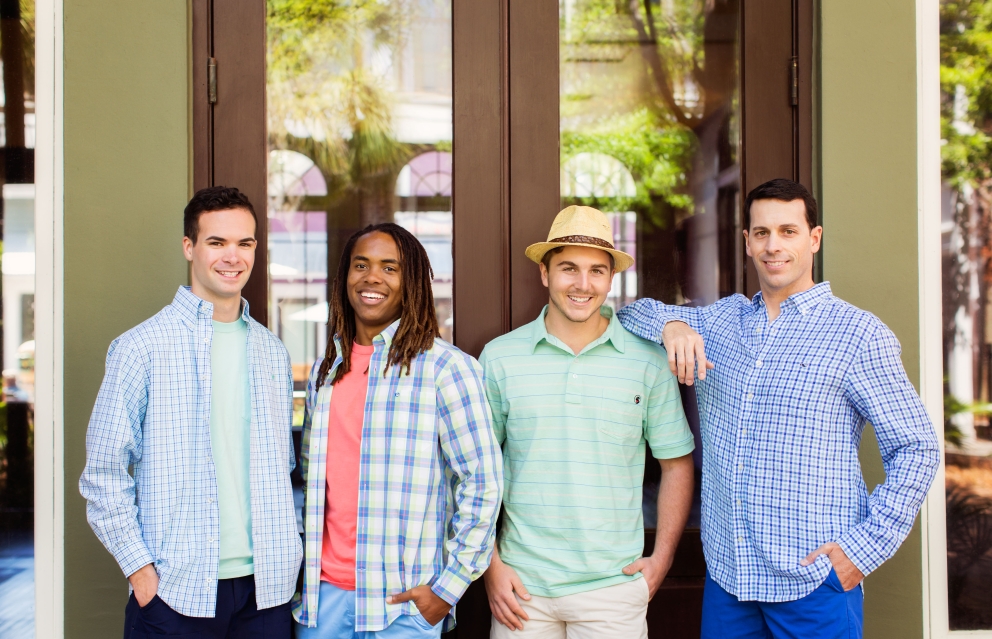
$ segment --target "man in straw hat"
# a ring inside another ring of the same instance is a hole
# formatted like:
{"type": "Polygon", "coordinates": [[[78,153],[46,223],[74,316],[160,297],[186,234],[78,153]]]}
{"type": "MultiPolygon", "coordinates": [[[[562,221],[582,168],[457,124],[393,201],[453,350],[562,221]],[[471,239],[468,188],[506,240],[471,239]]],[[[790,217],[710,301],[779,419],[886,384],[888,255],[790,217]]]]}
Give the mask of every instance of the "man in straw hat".
{"type": "Polygon", "coordinates": [[[753,189],[746,198],[743,214],[747,255],[751,256],[762,289],[751,299],[736,294],[708,306],[690,309],[642,299],[619,312],[624,326],[642,337],[665,342],[673,371],[688,385],[697,377],[703,446],[702,537],[708,571],[704,589],[702,637],[706,639],[765,637],[780,639],[851,639],[862,636],[862,578],[891,557],[908,534],[939,463],[939,446],[925,408],[902,368],[898,340],[878,318],[833,296],[828,282],[814,284],[813,265],[823,231],[817,222],[816,202],[806,188],[792,180],[774,179],[753,189]],[[865,424],[873,423],[887,477],[869,496],[859,464],[859,448],[865,424]]]}
{"type": "Polygon", "coordinates": [[[614,248],[611,224],[604,213],[589,207],[571,206],[558,213],[546,241],[528,246],[525,255],[538,264],[542,281],[549,291],[549,303],[534,321],[490,342],[482,353],[487,395],[494,415],[493,426],[504,453],[504,522],[491,565],[484,576],[494,622],[491,637],[580,638],[634,638],[647,636],[646,608],[669,568],[692,503],[694,440],[684,416],[675,378],[665,365],[666,355],[661,346],[627,332],[604,304],[615,273],[631,267],[634,258],[614,248]],[[642,490],[646,441],[663,468],[658,504],[659,529],[653,555],[643,558],[642,490]]]}

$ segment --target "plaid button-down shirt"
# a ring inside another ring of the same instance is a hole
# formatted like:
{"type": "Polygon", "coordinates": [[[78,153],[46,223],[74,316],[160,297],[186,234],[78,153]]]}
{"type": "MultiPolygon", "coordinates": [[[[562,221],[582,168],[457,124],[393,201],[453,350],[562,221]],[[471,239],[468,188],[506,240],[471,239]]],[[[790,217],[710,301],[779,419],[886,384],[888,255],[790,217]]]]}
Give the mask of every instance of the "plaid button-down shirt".
{"type": "MultiPolygon", "coordinates": [[[[86,439],[87,459],[79,490],[87,500],[87,518],[96,535],[117,561],[125,576],[152,562],[160,578],[158,595],[178,613],[193,617],[214,617],[216,606],[220,535],[216,477],[210,440],[212,305],[193,295],[188,287],[180,287],[172,303],[153,317],[114,340],[108,351],[105,376],[90,420],[86,439]],[[127,471],[133,464],[133,478],[127,471]]],[[[290,476],[295,461],[291,438],[292,378],[288,352],[278,339],[250,317],[244,300],[242,316],[248,327],[247,347],[251,396],[250,483],[254,573],[258,608],[269,608],[291,600],[303,553],[297,528],[290,476]]]]}
{"type": "MultiPolygon", "coordinates": [[[[428,583],[435,594],[454,606],[468,587],[489,566],[502,488],[502,456],[493,434],[489,406],[484,393],[482,368],[477,361],[439,338],[431,349],[414,358],[408,375],[393,365],[383,376],[388,353],[399,320],[374,338],[362,430],[357,531],[355,631],[379,631],[401,615],[418,613],[413,602],[387,606],[384,598],[428,583]]],[[[333,450],[328,458],[328,416],[333,387],[329,383],[341,361],[340,349],[322,388],[316,388],[316,378],[321,359],[314,364],[308,385],[303,433],[302,459],[305,481],[305,565],[302,592],[294,598],[293,615],[303,626],[316,627],[324,520],[326,463],[333,463],[333,450]]],[[[454,628],[454,607],[444,621],[444,630],[454,628]]]]}
{"type": "Polygon", "coordinates": [[[827,282],[787,298],[778,317],[771,325],[760,293],[751,300],[738,294],[701,308],[671,306],[652,300],[639,300],[618,313],[624,327],[636,334],[659,342],[666,322],[683,320],[704,337],[707,358],[717,366],[696,386],[703,440],[702,529],[704,550],[710,576],[723,588],[743,600],[792,601],[811,593],[827,576],[832,566],[825,555],[806,568],[798,562],[825,542],[837,542],[855,565],[866,575],[892,556],[908,534],[939,464],[939,446],[928,414],[902,368],[898,340],[878,318],[833,296],[827,282]],[[866,422],[873,424],[886,474],[886,481],[868,494],[857,454],[866,422]]]}

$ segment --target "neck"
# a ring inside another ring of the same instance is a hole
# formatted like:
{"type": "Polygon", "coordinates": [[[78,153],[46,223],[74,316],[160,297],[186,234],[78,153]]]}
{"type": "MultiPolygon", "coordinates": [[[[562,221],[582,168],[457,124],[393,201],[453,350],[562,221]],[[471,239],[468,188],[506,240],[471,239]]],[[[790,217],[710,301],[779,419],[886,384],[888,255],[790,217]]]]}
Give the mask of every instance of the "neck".
{"type": "Polygon", "coordinates": [[[588,344],[597,339],[604,333],[609,325],[609,320],[601,314],[599,308],[588,320],[581,322],[576,322],[569,319],[560,312],[554,303],[550,303],[545,318],[545,324],[547,332],[564,342],[576,355],[583,350],[588,344]]]}
{"type": "Polygon", "coordinates": [[[236,321],[241,316],[241,295],[229,297],[220,297],[212,294],[201,287],[194,281],[191,286],[191,292],[199,298],[212,304],[213,306],[213,320],[220,322],[227,323],[236,321]]]}
{"type": "Polygon", "coordinates": [[[808,290],[815,285],[811,277],[798,280],[787,286],[779,288],[771,287],[764,283],[761,285],[762,298],[766,306],[768,317],[770,322],[775,320],[781,314],[781,304],[792,295],[808,290]]]}
{"type": "Polygon", "coordinates": [[[373,325],[364,323],[356,314],[355,321],[355,342],[363,346],[371,346],[373,343],[373,339],[381,333],[398,318],[394,318],[386,323],[373,325]]]}

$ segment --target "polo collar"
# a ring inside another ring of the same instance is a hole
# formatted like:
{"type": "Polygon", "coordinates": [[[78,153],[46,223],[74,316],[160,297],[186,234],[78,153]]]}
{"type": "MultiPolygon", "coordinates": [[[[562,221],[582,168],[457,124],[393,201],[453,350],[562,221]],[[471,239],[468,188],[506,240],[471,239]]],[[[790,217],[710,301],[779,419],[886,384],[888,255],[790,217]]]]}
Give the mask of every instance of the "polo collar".
{"type": "MultiPolygon", "coordinates": [[[[192,293],[190,286],[180,286],[177,291],[172,302],[172,306],[179,315],[180,319],[191,329],[195,327],[200,317],[213,318],[213,304],[202,299],[192,293]]],[[[249,319],[249,305],[246,299],[242,298],[240,302],[242,306],[241,319],[248,323],[249,319]]]]}
{"type": "MultiPolygon", "coordinates": [[[[600,314],[609,319],[609,323],[603,334],[584,348],[583,352],[601,344],[608,342],[620,353],[624,353],[625,345],[624,329],[617,318],[612,308],[604,304],[600,309],[600,314]]],[[[531,352],[533,353],[542,340],[553,344],[561,341],[549,334],[546,327],[545,319],[549,306],[545,305],[537,318],[531,324],[531,352]]]]}
{"type": "MultiPolygon", "coordinates": [[[[820,304],[827,300],[832,294],[830,283],[827,281],[815,285],[809,289],[793,295],[786,299],[783,305],[787,306],[792,305],[803,315],[807,314],[813,310],[820,304]]],[[[760,309],[765,303],[763,299],[761,290],[752,297],[752,303],[755,310],[760,309]]]]}

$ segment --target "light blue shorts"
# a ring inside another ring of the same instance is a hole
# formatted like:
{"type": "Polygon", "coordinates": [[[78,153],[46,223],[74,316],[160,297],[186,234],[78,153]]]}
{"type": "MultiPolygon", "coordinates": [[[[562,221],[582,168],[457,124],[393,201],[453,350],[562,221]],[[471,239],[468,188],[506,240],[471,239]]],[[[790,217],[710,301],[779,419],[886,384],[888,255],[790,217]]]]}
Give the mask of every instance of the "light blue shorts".
{"type": "Polygon", "coordinates": [[[296,639],[438,639],[441,635],[443,621],[432,628],[422,615],[403,615],[394,620],[387,628],[379,631],[355,631],[355,615],[356,595],[355,591],[343,590],[321,580],[318,603],[317,626],[310,629],[295,622],[296,639]]]}

